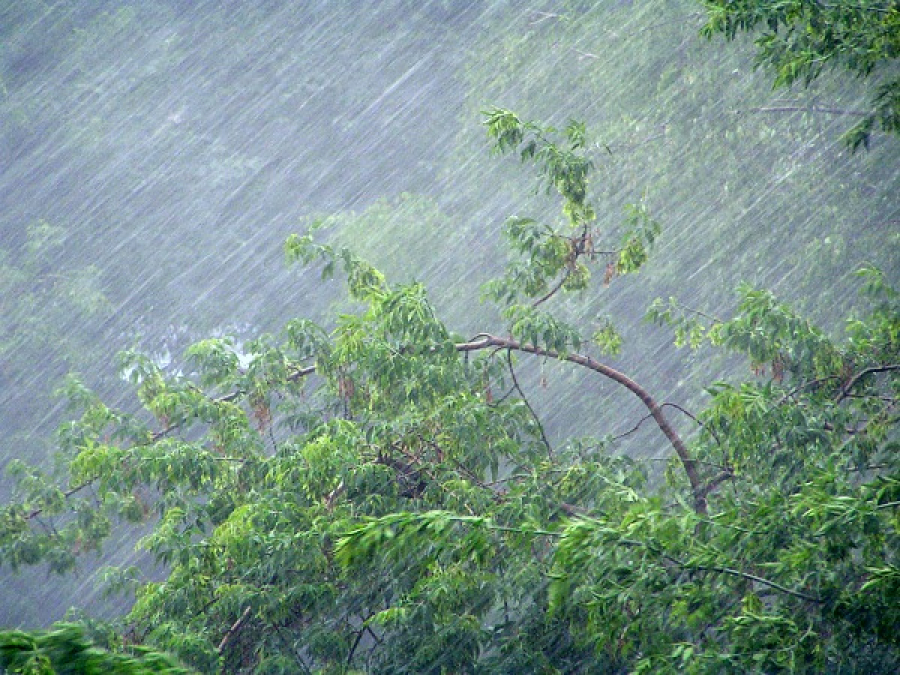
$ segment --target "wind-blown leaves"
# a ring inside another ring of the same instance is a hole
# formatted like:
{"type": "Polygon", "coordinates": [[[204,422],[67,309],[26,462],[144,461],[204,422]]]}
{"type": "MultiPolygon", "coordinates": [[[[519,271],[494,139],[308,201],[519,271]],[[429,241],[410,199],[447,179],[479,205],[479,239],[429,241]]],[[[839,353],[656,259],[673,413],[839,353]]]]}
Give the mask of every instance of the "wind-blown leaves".
{"type": "MultiPolygon", "coordinates": [[[[243,343],[220,337],[191,346],[181,371],[165,370],[144,354],[125,351],[120,362],[140,406],[132,415],[106,405],[75,378],[65,388],[82,417],[61,429],[62,471],[58,476],[15,463],[19,500],[0,510],[0,562],[13,568],[43,562],[59,573],[76,565],[80,553],[99,549],[119,520],[140,521],[148,528],[139,545],[165,570],[164,580],[144,580],[134,569],[106,575],[117,588],[136,588],[136,603],[120,625],[128,640],[170,652],[204,672],[654,672],[893,672],[900,664],[897,566],[900,489],[896,431],[900,375],[898,296],[883,273],[864,271],[871,303],[849,322],[846,336],[834,337],[766,291],[742,286],[734,316],[724,320],[671,301],[655,305],[650,314],[693,348],[725,350],[748,361],[747,376],[709,385],[706,409],[697,412],[660,400],[626,374],[594,357],[579,328],[545,308],[556,291],[592,288],[585,270],[595,256],[606,255],[616,274],[642,266],[660,228],[641,207],[631,209],[621,249],[603,254],[594,248],[584,128],[570,124],[559,148],[546,139],[556,133],[497,109],[488,114],[489,132],[500,151],[519,151],[563,198],[566,222],[554,230],[525,217],[508,220],[506,234],[520,259],[488,293],[505,302],[506,337],[485,332],[465,340],[445,327],[420,283],[391,286],[378,270],[348,250],[316,243],[312,234],[290,238],[287,258],[345,274],[352,306],[326,329],[304,320],[289,321],[283,333],[243,343]],[[663,432],[648,453],[662,461],[643,463],[609,454],[610,440],[583,438],[579,427],[558,441],[549,437],[517,374],[519,354],[583,369],[639,399],[651,421],[663,432]],[[697,433],[684,435],[668,416],[673,408],[688,416],[697,433]]],[[[594,336],[601,346],[614,349],[618,335],[608,321],[594,336]]],[[[38,637],[15,634],[31,654],[38,637]]]]}
{"type": "Polygon", "coordinates": [[[762,31],[756,39],[758,64],[774,71],[774,87],[788,87],[799,80],[808,86],[828,68],[843,68],[860,77],[869,77],[877,70],[882,77],[873,79],[875,92],[871,99],[871,110],[845,134],[844,140],[852,150],[868,145],[876,124],[886,133],[900,134],[900,77],[895,76],[897,61],[900,56],[900,9],[893,0],[861,0],[854,2],[810,2],[806,0],[775,1],[769,0],[705,0],[709,19],[700,32],[708,38],[721,34],[731,41],[740,33],[762,31]]]}

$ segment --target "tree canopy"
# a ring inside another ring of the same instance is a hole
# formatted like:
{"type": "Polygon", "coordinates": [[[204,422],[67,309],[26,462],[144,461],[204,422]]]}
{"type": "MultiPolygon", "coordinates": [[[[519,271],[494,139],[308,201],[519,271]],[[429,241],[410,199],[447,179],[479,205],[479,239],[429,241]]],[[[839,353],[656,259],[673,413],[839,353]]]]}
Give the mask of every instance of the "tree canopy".
{"type": "Polygon", "coordinates": [[[597,229],[589,179],[603,156],[591,157],[583,124],[556,130],[492,108],[484,119],[494,149],[535,167],[549,197],[559,199],[562,217],[552,224],[515,216],[504,227],[512,253],[505,273],[483,291],[504,306],[504,331],[460,337],[441,323],[421,284],[394,285],[353,251],[317,242],[315,230],[286,241],[287,259],[344,276],[356,311],[339,315],[330,330],[297,318],[280,334],[240,345],[226,338],[206,339],[189,348],[183,373],[170,373],[139,352],[124,352],[121,365],[143,409],[137,414],[110,408],[72,377],[66,391],[82,415],[59,431],[66,469],[62,483],[34,468],[18,464],[19,498],[2,509],[0,556],[11,569],[45,560],[55,572],[71,569],[80,553],[100,548],[117,519],[154,523],[140,545],[169,570],[164,581],[146,580],[136,568],[108,571],[111,587],[136,591],[136,603],[119,628],[132,641],[170,652],[202,672],[635,672],[810,671],[893,672],[900,664],[895,626],[899,622],[897,397],[900,392],[900,297],[879,270],[861,270],[869,309],[849,319],[843,338],[833,338],[766,292],[744,287],[735,316],[721,320],[686,308],[674,298],[654,304],[649,318],[674,328],[678,342],[743,355],[753,373],[746,380],[712,383],[703,411],[660,400],[627,375],[603,362],[620,340],[612,323],[589,337],[548,310],[566,294],[609,285],[645,264],[660,226],[636,206],[616,234],[597,229]],[[566,363],[573,381],[598,376],[641,402],[647,412],[633,426],[655,425],[650,464],[607,452],[611,438],[584,438],[575,431],[561,443],[551,444],[520,382],[519,371],[547,360],[566,363]]]}
{"type": "MultiPolygon", "coordinates": [[[[900,389],[900,294],[888,273],[869,265],[858,270],[860,300],[841,325],[820,326],[765,289],[741,285],[734,311],[723,317],[670,296],[653,302],[643,331],[670,330],[677,346],[730,364],[720,380],[694,383],[687,401],[664,398],[614,361],[626,337],[615,317],[570,319],[572,298],[615,293],[622,279],[651,265],[662,228],[643,201],[630,206],[619,224],[600,220],[597,203],[609,149],[576,120],[559,128],[492,107],[482,117],[492,151],[531,170],[551,209],[508,217],[502,231],[509,257],[504,268],[479,291],[499,308],[500,322],[475,333],[454,332],[419,281],[396,282],[354,250],[325,238],[326,220],[286,239],[287,261],[346,281],[346,300],[326,322],[292,317],[280,332],[248,340],[219,336],[194,342],[174,368],[135,348],[121,353],[118,367],[134,398],[113,406],[72,374],[62,387],[74,417],[59,429],[54,466],[11,463],[17,492],[0,510],[0,567],[13,571],[40,564],[61,575],[108,544],[117,527],[130,523],[144,530],[139,546],[156,568],[108,568],[107,589],[135,599],[128,613],[107,624],[66,622],[46,631],[0,630],[0,667],[10,672],[435,673],[607,672],[616,673],[825,672],[891,673],[900,671],[900,479],[898,421],[900,389]],[[533,390],[554,377],[578,397],[592,396],[595,381],[640,405],[641,414],[603,435],[577,418],[560,438],[548,433],[533,390]],[[638,459],[615,451],[624,436],[646,446],[638,459]]],[[[867,77],[896,56],[895,3],[710,3],[709,35],[765,28],[759,60],[779,68],[778,83],[814,79],[829,60],[867,77]]],[[[886,83],[850,142],[865,145],[875,125],[897,132],[895,83],[886,83]]],[[[52,274],[29,260],[3,268],[10,288],[26,288],[52,274]]],[[[42,297],[63,298],[69,283],[94,291],[95,270],[78,268],[42,297]]],[[[27,232],[35,251],[60,239],[61,232],[40,224],[27,232]]],[[[404,198],[432,229],[438,225],[427,203],[404,198]]],[[[458,291],[474,299],[477,287],[458,291]]]]}

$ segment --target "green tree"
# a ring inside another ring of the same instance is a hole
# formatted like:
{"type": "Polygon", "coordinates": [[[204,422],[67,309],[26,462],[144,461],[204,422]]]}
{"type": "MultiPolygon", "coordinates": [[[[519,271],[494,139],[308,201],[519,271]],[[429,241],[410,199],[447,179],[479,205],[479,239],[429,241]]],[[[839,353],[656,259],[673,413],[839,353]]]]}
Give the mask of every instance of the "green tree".
{"type": "Polygon", "coordinates": [[[849,321],[843,338],[833,338],[765,292],[743,287],[736,316],[723,321],[687,308],[674,299],[651,307],[650,318],[673,326],[678,342],[745,355],[754,374],[748,380],[712,384],[707,408],[696,414],[662,400],[604,360],[620,339],[612,324],[590,336],[558,317],[567,294],[597,291],[643,266],[659,226],[637,206],[616,233],[598,230],[591,194],[596,163],[583,126],[573,122],[561,131],[522,120],[508,110],[492,109],[484,119],[494,149],[534,166],[548,193],[560,201],[562,217],[547,223],[515,216],[503,228],[512,252],[505,273],[483,290],[503,307],[504,331],[457,336],[440,321],[421,284],[390,285],[383,274],[349,250],[316,243],[314,232],[287,240],[288,259],[345,275],[354,310],[337,316],[331,331],[297,318],[280,334],[240,345],[226,338],[203,340],[190,348],[181,374],[166,373],[143,354],[126,352],[121,363],[143,409],[137,415],[110,408],[73,378],[67,391],[82,415],[60,430],[60,452],[68,460],[69,480],[60,485],[20,463],[18,499],[0,511],[0,560],[11,568],[46,560],[58,571],[69,568],[79,552],[100,548],[117,518],[153,523],[141,546],[169,569],[165,581],[145,581],[135,569],[108,571],[111,587],[136,590],[136,602],[122,625],[132,640],[175,654],[202,672],[823,672],[894,672],[900,667],[898,537],[897,401],[900,394],[900,297],[877,269],[863,271],[869,309],[849,321]],[[656,431],[650,455],[671,457],[665,472],[607,451],[611,438],[584,438],[576,431],[552,444],[520,382],[519,369],[548,361],[564,364],[572,377],[600,377],[639,399],[656,431]],[[685,415],[694,432],[683,434],[672,414],[685,415]]]}
{"type": "Polygon", "coordinates": [[[775,72],[774,87],[789,86],[799,81],[808,86],[828,68],[846,69],[858,77],[872,79],[871,111],[862,115],[862,119],[847,132],[844,139],[852,149],[869,145],[871,134],[876,127],[887,133],[900,134],[900,74],[897,69],[900,56],[900,4],[894,0],[862,0],[826,2],[811,0],[704,0],[709,18],[702,31],[708,38],[720,33],[732,41],[739,33],[761,31],[756,39],[758,64],[775,72]]]}

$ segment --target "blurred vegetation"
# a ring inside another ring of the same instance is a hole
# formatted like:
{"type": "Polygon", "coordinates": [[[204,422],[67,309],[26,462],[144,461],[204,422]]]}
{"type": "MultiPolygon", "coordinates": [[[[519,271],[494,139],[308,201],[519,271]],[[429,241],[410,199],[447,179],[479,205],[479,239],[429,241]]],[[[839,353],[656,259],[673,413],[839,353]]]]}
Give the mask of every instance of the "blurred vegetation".
{"type": "Polygon", "coordinates": [[[52,630],[28,633],[15,630],[0,630],[0,669],[4,672],[26,675],[53,675],[71,673],[110,673],[114,675],[189,675],[192,671],[179,666],[174,659],[143,646],[132,649],[133,655],[110,652],[93,646],[80,625],[62,623],[54,625],[52,630]]]}

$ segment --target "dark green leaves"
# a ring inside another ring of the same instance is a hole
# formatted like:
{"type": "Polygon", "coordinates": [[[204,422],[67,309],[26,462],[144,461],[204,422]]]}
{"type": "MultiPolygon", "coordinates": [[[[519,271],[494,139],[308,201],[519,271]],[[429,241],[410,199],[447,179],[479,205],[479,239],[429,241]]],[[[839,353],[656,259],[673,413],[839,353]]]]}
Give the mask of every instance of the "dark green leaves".
{"type": "Polygon", "coordinates": [[[860,77],[873,77],[875,92],[871,99],[871,111],[843,137],[853,151],[861,145],[868,147],[871,135],[877,125],[886,133],[900,134],[900,79],[891,75],[900,55],[900,12],[895,1],[861,0],[857,2],[809,2],[805,0],[776,1],[764,0],[705,0],[709,19],[700,33],[709,39],[719,33],[732,40],[740,33],[762,30],[756,39],[758,64],[774,71],[774,87],[788,87],[799,80],[808,86],[828,68],[841,67],[860,77]],[[885,71],[888,77],[878,77],[885,71]]]}

